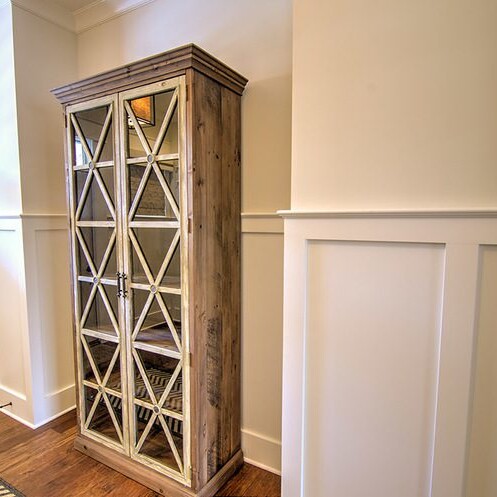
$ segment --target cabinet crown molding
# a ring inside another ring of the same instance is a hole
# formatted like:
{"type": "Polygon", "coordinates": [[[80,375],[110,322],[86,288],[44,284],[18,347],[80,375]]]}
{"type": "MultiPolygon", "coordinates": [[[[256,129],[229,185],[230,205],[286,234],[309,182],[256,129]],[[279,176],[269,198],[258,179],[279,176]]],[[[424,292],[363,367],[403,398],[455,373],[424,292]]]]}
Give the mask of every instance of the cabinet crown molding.
{"type": "Polygon", "coordinates": [[[192,68],[222,84],[241,96],[248,81],[245,77],[236,72],[195,44],[188,44],[183,46],[158,54],[140,60],[84,79],[55,88],[51,91],[60,103],[66,105],[80,102],[91,96],[93,98],[107,95],[141,85],[152,83],[165,79],[185,74],[186,70],[192,68]]]}

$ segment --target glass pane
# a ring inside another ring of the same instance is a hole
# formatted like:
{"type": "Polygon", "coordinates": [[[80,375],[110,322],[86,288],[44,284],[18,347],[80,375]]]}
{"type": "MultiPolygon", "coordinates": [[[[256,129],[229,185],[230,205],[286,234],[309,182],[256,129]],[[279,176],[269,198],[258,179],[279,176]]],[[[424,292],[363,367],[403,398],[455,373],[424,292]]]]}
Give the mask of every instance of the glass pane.
{"type": "MultiPolygon", "coordinates": [[[[98,272],[102,263],[105,254],[108,248],[111,237],[116,228],[112,227],[80,227],[79,229],[86,245],[91,260],[97,272],[98,272]]],[[[116,280],[117,265],[116,250],[116,243],[114,239],[111,251],[104,270],[103,277],[116,280]]],[[[78,239],[78,262],[79,274],[83,276],[93,276],[86,256],[78,239]]]]}
{"type": "MultiPolygon", "coordinates": [[[[73,126],[74,137],[73,150],[73,165],[79,165],[88,164],[90,159],[85,152],[82,137],[86,142],[87,146],[92,156],[95,152],[101,136],[103,128],[110,106],[105,106],[75,113],[74,116],[84,136],[80,137],[73,126]]],[[[109,161],[113,161],[112,117],[110,124],[104,137],[101,151],[98,157],[94,157],[96,162],[109,161]]]]}
{"type": "MultiPolygon", "coordinates": [[[[104,302],[99,290],[97,289],[91,302],[88,314],[82,325],[83,328],[113,335],[116,335],[115,329],[113,325],[111,317],[104,302]]],[[[112,311],[114,319],[117,320],[118,312],[117,290],[115,286],[105,285],[101,285],[104,291],[110,304],[110,310],[112,311]]],[[[84,312],[92,291],[93,283],[79,282],[80,294],[80,302],[81,316],[84,312]]]]}
{"type": "MultiPolygon", "coordinates": [[[[167,386],[179,362],[178,360],[161,355],[146,351],[138,350],[137,352],[147,377],[145,380],[141,375],[139,369],[135,366],[135,396],[145,401],[154,403],[149,394],[146,387],[145,382],[148,378],[149,385],[152,389],[157,401],[159,401],[167,386]]],[[[181,381],[178,386],[181,388],[181,381]]]]}
{"type": "MultiPolygon", "coordinates": [[[[159,272],[177,232],[177,229],[157,228],[136,228],[132,230],[139,244],[141,251],[152,274],[154,281],[157,277],[159,272]]],[[[172,287],[180,289],[180,255],[178,246],[162,280],[161,285],[172,287]]],[[[132,282],[149,284],[144,268],[133,244],[131,244],[132,282]]]]}
{"type": "MultiPolygon", "coordinates": [[[[82,339],[86,341],[101,381],[103,381],[109,369],[117,347],[117,344],[103,340],[88,336],[83,336],[82,339]]],[[[120,356],[119,352],[112,368],[109,378],[106,384],[107,387],[117,391],[121,390],[120,369],[120,356]]],[[[84,348],[83,349],[83,369],[84,379],[96,384],[98,383],[90,363],[90,361],[84,348]]]]}
{"type": "Polygon", "coordinates": [[[158,162],[158,169],[147,169],[146,165],[129,165],[129,197],[131,201],[130,208],[137,201],[137,207],[134,214],[134,219],[142,221],[147,219],[156,220],[164,220],[177,221],[173,208],[166,192],[168,188],[175,201],[175,207],[178,208],[179,200],[179,172],[178,167],[164,162],[158,162]],[[137,199],[137,193],[142,181],[144,186],[137,199]]]}
{"type": "MultiPolygon", "coordinates": [[[[174,455],[159,419],[156,419],[151,428],[139,452],[139,453],[147,456],[176,471],[180,471],[174,455]]],[[[164,421],[171,432],[172,438],[180,458],[182,461],[183,453],[183,427],[181,421],[163,415],[164,421]]],[[[135,406],[135,417],[137,429],[137,442],[146,427],[148,421],[153,414],[151,410],[139,406],[135,406]]]]}
{"type": "MultiPolygon", "coordinates": [[[[135,340],[139,344],[147,344],[167,349],[173,351],[179,351],[174,339],[172,331],[169,326],[156,297],[154,295],[151,305],[145,312],[145,317],[135,340]]],[[[160,293],[172,320],[174,328],[181,344],[181,296],[177,295],[160,293]]],[[[134,321],[135,326],[139,320],[146,305],[146,300],[150,293],[146,291],[133,290],[133,305],[134,321]]]]}
{"type": "MultiPolygon", "coordinates": [[[[91,418],[89,429],[99,433],[107,437],[116,442],[120,443],[116,428],[104,399],[103,399],[102,395],[91,418]]],[[[118,425],[122,433],[122,402],[120,398],[107,394],[113,411],[117,420],[118,425]]],[[[97,390],[84,386],[85,396],[85,416],[87,420],[91,412],[95,399],[98,394],[97,390]]]]}
{"type": "MultiPolygon", "coordinates": [[[[130,105],[135,115],[142,130],[150,150],[156,149],[158,154],[170,154],[178,152],[178,127],[177,110],[174,111],[169,123],[167,130],[160,144],[156,144],[156,142],[172,99],[174,91],[170,90],[162,93],[149,96],[140,97],[130,101],[130,105]]],[[[134,127],[131,119],[128,119],[128,157],[133,158],[143,157],[144,161],[147,154],[144,146],[134,127]]]]}
{"type": "MultiPolygon", "coordinates": [[[[113,221],[112,216],[103,194],[102,189],[94,174],[91,175],[89,189],[83,197],[83,195],[89,172],[88,170],[79,170],[75,172],[75,182],[77,205],[77,209],[82,202],[83,206],[80,214],[78,220],[89,221],[113,221]]],[[[102,185],[111,201],[111,206],[115,205],[114,171],[114,167],[100,167],[96,169],[102,181],[102,185]]]]}

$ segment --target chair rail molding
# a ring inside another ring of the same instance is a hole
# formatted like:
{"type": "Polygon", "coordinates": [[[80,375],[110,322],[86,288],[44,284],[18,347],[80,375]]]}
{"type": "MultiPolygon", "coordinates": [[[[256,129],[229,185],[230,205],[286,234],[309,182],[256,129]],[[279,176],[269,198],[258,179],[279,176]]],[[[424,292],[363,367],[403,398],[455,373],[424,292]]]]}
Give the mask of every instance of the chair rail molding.
{"type": "Polygon", "coordinates": [[[284,292],[282,474],[283,497],[324,497],[333,492],[339,495],[401,495],[405,497],[465,496],[473,408],[474,373],[477,366],[476,342],[483,326],[497,319],[497,309],[489,304],[496,296],[480,283],[497,277],[497,210],[383,210],[316,212],[306,211],[278,211],[284,222],[284,292]],[[479,318],[485,305],[487,319],[484,324],[479,318]]]}

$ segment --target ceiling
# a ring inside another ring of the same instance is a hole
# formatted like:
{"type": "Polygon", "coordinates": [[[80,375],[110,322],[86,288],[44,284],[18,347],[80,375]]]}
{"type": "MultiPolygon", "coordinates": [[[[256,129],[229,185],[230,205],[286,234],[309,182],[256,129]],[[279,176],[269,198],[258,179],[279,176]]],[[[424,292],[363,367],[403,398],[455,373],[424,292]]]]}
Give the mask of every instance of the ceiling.
{"type": "Polygon", "coordinates": [[[96,2],[94,1],[96,0],[51,0],[55,3],[64,7],[72,12],[96,2]]]}

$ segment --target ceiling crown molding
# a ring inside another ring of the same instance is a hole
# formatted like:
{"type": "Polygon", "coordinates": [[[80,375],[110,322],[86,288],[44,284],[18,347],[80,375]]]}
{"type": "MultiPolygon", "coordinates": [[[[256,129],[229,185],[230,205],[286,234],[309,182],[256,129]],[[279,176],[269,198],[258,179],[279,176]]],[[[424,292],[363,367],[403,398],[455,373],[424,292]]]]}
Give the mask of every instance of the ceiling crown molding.
{"type": "Polygon", "coordinates": [[[73,13],[74,21],[74,29],[76,33],[80,33],[130,12],[156,0],[98,0],[78,10],[73,13]]]}
{"type": "Polygon", "coordinates": [[[52,1],[48,0],[7,0],[14,6],[22,10],[54,24],[64,29],[74,32],[75,30],[75,23],[74,18],[71,12],[52,1]]]}

